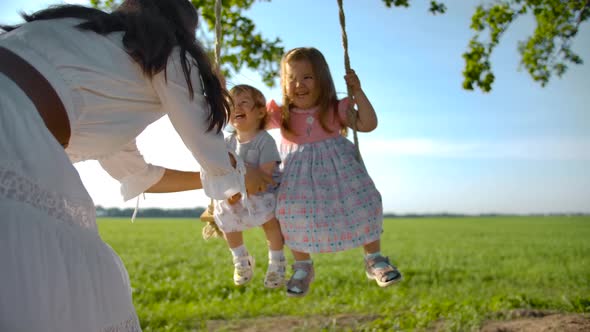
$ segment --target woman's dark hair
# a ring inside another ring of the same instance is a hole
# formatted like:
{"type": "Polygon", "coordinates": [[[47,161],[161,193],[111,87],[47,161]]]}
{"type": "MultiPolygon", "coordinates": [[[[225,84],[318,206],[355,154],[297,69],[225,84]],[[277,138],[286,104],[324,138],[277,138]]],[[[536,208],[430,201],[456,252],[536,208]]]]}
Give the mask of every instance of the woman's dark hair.
{"type": "MultiPolygon", "coordinates": [[[[194,97],[193,83],[190,79],[191,64],[197,66],[201,77],[204,93],[210,106],[208,131],[215,129],[218,133],[222,130],[228,119],[229,105],[227,92],[214,72],[207,54],[195,38],[195,31],[198,21],[197,12],[189,0],[137,0],[140,9],[131,11],[115,11],[110,14],[97,9],[75,5],[67,5],[53,6],[29,15],[21,14],[26,22],[65,18],[77,18],[85,20],[77,26],[83,30],[89,30],[104,35],[118,31],[124,31],[123,42],[128,54],[142,67],[144,74],[151,78],[156,74],[165,69],[169,57],[174,47],[179,46],[182,69],[188,86],[190,98],[194,97]],[[188,52],[192,58],[187,57],[188,52]]],[[[5,32],[17,29],[20,25],[0,26],[5,32]]]]}

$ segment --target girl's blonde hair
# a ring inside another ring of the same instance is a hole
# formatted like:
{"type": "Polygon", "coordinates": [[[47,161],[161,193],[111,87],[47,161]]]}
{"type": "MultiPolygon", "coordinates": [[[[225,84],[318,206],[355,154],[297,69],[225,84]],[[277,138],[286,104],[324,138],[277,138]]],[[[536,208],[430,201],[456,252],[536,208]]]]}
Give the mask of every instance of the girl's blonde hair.
{"type": "MultiPolygon", "coordinates": [[[[315,48],[311,47],[295,48],[287,52],[283,57],[281,61],[281,84],[283,97],[282,118],[282,128],[287,131],[291,132],[289,125],[289,110],[293,105],[287,94],[288,78],[284,76],[286,73],[286,68],[287,64],[297,61],[308,61],[311,65],[319,90],[319,94],[317,104],[319,107],[319,118],[321,127],[328,132],[332,132],[327,125],[329,113],[334,112],[337,104],[337,99],[335,87],[327,62],[321,52],[315,48]]],[[[337,113],[332,116],[338,117],[337,113]]]]}
{"type": "MultiPolygon", "coordinates": [[[[244,84],[240,84],[231,88],[229,92],[231,98],[234,99],[241,93],[248,93],[254,101],[254,108],[259,108],[261,107],[266,108],[266,100],[264,96],[261,91],[256,88],[249,85],[244,84]]],[[[265,129],[268,119],[267,113],[265,108],[264,116],[260,121],[258,129],[261,130],[265,129]]],[[[235,106],[232,102],[232,111],[235,106]]]]}

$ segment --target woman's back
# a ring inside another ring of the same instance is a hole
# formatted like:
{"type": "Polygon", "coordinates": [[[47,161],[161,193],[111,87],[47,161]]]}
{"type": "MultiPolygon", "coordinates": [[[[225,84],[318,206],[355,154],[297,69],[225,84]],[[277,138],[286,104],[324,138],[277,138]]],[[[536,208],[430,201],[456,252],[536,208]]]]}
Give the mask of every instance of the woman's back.
{"type": "Polygon", "coordinates": [[[97,158],[113,152],[133,139],[148,125],[164,115],[159,98],[153,87],[150,79],[144,76],[141,68],[125,51],[122,41],[123,32],[112,33],[105,36],[86,30],[81,30],[75,27],[83,20],[69,18],[65,19],[41,20],[28,23],[11,32],[0,35],[0,45],[13,51],[25,59],[44,75],[55,89],[65,105],[72,126],[72,134],[67,152],[75,160],[97,158]]]}

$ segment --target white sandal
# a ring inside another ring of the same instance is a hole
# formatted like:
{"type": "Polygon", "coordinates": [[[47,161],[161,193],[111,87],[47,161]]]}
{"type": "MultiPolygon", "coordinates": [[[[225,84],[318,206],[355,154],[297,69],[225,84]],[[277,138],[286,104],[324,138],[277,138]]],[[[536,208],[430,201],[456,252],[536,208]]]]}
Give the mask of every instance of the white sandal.
{"type": "Polygon", "coordinates": [[[253,271],[255,264],[254,258],[249,255],[247,256],[235,257],[233,261],[234,265],[234,272],[233,279],[235,285],[240,286],[244,285],[251,280],[253,275],[253,271]]]}
{"type": "Polygon", "coordinates": [[[264,283],[264,287],[272,289],[282,287],[285,283],[285,279],[286,267],[287,263],[285,258],[282,260],[269,260],[269,265],[265,276],[264,283]]]}

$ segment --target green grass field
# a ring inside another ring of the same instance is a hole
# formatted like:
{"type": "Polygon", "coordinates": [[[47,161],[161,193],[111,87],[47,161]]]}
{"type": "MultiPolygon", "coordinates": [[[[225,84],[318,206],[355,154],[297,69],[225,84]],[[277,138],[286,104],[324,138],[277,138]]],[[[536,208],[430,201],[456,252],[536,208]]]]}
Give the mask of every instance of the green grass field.
{"type": "MultiPolygon", "coordinates": [[[[133,224],[127,219],[99,219],[100,233],[122,258],[130,274],[135,305],[144,331],[204,331],[212,320],[230,322],[263,317],[286,317],[304,320],[313,317],[366,317],[349,329],[364,331],[421,330],[443,322],[444,329],[452,331],[477,330],[484,320],[512,309],[535,309],[590,313],[590,217],[499,217],[495,218],[443,218],[387,219],[382,240],[382,252],[390,257],[404,275],[404,282],[383,290],[365,278],[361,249],[331,254],[314,255],[316,278],[308,295],[303,298],[287,298],[282,290],[266,290],[263,285],[267,254],[262,229],[254,229],[245,233],[246,245],[257,260],[254,280],[245,287],[238,288],[233,285],[231,255],[222,239],[204,241],[200,234],[204,224],[197,219],[139,219],[133,224]]],[[[325,325],[321,330],[336,330],[325,325]]]]}

